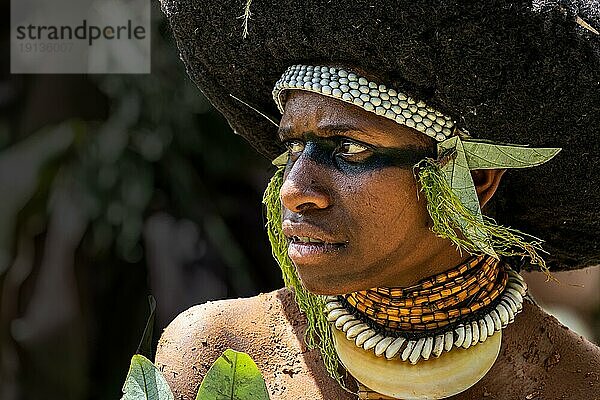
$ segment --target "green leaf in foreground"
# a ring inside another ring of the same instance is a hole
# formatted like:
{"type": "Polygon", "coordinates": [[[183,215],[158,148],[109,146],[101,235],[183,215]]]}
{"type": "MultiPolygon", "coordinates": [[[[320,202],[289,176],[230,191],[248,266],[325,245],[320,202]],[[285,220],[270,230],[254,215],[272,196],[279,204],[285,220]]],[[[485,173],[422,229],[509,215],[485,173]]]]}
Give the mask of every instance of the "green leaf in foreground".
{"type": "Polygon", "coordinates": [[[263,379],[260,371],[252,359],[247,354],[228,349],[215,362],[209,370],[202,383],[197,395],[196,400],[268,400],[269,398],[265,383],[263,379]]]}
{"type": "Polygon", "coordinates": [[[148,359],[141,355],[134,355],[132,358],[129,371],[125,382],[122,389],[124,394],[121,400],[175,400],[167,383],[159,370],[148,359]]]}

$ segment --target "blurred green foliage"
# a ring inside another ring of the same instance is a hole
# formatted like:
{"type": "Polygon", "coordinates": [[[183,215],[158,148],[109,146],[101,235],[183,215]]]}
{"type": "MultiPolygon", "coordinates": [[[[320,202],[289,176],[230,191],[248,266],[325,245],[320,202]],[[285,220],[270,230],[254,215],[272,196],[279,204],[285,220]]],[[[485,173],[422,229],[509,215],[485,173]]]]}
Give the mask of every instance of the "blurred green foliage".
{"type": "Polygon", "coordinates": [[[66,77],[48,76],[16,76],[7,81],[9,100],[0,104],[0,266],[0,395],[3,400],[24,399],[117,399],[130,357],[144,328],[146,294],[151,292],[157,297],[157,337],[167,322],[185,308],[211,298],[250,295],[281,286],[279,274],[273,264],[265,235],[257,235],[263,224],[260,197],[268,178],[269,164],[230,130],[223,118],[214,110],[186,75],[157,4],[153,4],[153,45],[152,74],[66,77]]]}

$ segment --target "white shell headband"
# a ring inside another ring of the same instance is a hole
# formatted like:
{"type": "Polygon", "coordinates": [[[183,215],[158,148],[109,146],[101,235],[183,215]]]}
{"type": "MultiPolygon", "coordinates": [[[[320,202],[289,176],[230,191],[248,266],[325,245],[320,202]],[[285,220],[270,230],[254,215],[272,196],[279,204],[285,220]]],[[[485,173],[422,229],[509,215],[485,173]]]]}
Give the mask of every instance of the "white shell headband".
{"type": "Polygon", "coordinates": [[[412,128],[440,142],[445,140],[455,134],[455,123],[451,118],[429,107],[422,101],[418,101],[406,94],[368,80],[354,73],[338,68],[322,66],[293,65],[286,70],[273,89],[273,98],[280,112],[284,112],[284,99],[281,93],[287,89],[306,90],[341,100],[348,103],[356,105],[366,110],[412,128]]]}

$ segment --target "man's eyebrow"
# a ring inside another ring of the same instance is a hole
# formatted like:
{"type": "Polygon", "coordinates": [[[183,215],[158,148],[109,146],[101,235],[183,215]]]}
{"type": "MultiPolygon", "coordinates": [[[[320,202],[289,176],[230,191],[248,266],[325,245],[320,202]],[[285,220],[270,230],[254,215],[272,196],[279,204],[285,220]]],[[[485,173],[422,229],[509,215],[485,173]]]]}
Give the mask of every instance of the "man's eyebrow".
{"type": "Polygon", "coordinates": [[[369,133],[361,129],[354,125],[344,124],[327,124],[325,125],[318,125],[318,129],[323,132],[325,132],[331,135],[337,135],[348,132],[359,132],[363,134],[371,136],[369,133]]]}
{"type": "Polygon", "coordinates": [[[289,135],[293,130],[293,128],[289,127],[282,127],[280,126],[278,130],[278,137],[281,139],[285,138],[284,137],[289,135]]]}
{"type": "MultiPolygon", "coordinates": [[[[359,128],[354,125],[342,124],[329,124],[325,125],[320,125],[316,128],[321,132],[325,133],[332,136],[339,135],[348,132],[359,132],[368,136],[372,136],[371,134],[359,128]]],[[[295,130],[291,127],[279,127],[278,134],[280,138],[287,136],[295,130]]]]}

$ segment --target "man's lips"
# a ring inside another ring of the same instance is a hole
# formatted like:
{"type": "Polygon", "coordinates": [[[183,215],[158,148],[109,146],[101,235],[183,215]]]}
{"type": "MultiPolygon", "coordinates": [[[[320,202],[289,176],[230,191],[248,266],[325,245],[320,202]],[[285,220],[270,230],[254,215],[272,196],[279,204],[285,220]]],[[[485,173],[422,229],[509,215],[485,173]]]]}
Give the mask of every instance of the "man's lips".
{"type": "Polygon", "coordinates": [[[347,247],[348,242],[343,240],[337,239],[332,235],[317,227],[306,223],[299,223],[288,220],[284,220],[282,227],[284,235],[290,240],[288,251],[289,257],[297,264],[317,264],[323,256],[331,253],[338,252],[347,247]]]}
{"type": "Polygon", "coordinates": [[[341,245],[345,245],[349,242],[342,240],[336,238],[331,234],[320,228],[314,225],[302,222],[295,222],[287,219],[282,222],[282,230],[285,236],[293,243],[311,243],[318,244],[341,245]]]}

